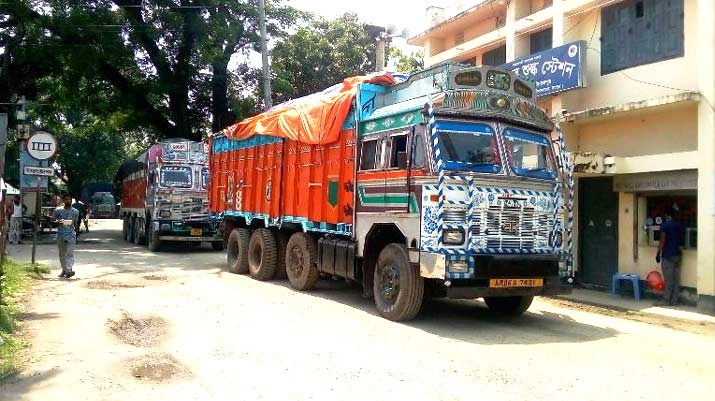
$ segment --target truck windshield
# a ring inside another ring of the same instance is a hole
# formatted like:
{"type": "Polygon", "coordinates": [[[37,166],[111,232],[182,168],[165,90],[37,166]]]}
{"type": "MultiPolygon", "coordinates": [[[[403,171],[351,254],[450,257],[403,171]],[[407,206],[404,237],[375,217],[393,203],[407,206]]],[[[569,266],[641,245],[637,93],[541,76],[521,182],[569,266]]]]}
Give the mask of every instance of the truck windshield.
{"type": "Polygon", "coordinates": [[[184,166],[165,166],[160,168],[160,186],[170,188],[192,188],[193,183],[192,176],[192,171],[190,167],[184,166]]]}
{"type": "Polygon", "coordinates": [[[495,173],[501,171],[501,164],[495,135],[493,130],[490,126],[483,124],[456,122],[438,122],[437,127],[440,155],[444,163],[444,167],[449,170],[476,171],[480,172],[495,173]]]}
{"type": "Polygon", "coordinates": [[[515,129],[505,129],[504,134],[508,144],[507,146],[512,169],[516,175],[552,180],[556,178],[556,170],[553,158],[551,145],[549,139],[542,135],[515,129]]]}

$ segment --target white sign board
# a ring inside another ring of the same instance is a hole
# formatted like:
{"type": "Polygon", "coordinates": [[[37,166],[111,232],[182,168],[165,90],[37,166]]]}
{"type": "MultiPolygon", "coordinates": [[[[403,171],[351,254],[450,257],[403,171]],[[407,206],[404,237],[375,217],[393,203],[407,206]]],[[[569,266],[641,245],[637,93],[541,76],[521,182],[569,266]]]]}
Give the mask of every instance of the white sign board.
{"type": "Polygon", "coordinates": [[[175,143],[171,143],[167,144],[169,151],[176,152],[185,152],[189,150],[188,147],[188,143],[186,142],[179,142],[175,143]]]}
{"type": "Polygon", "coordinates": [[[51,167],[42,167],[28,166],[24,166],[23,171],[24,175],[43,176],[55,176],[55,169],[51,167]]]}
{"type": "Polygon", "coordinates": [[[39,131],[31,135],[27,142],[27,151],[31,157],[37,160],[46,160],[51,158],[57,153],[58,145],[56,138],[47,132],[39,131]]]}

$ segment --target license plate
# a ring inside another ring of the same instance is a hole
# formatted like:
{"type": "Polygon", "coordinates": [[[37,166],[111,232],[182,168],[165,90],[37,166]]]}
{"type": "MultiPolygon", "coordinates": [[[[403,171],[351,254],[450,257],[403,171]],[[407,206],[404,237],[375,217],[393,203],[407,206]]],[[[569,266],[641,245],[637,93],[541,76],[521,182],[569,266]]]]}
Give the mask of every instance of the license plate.
{"type": "Polygon", "coordinates": [[[489,288],[507,288],[530,287],[543,287],[543,278],[539,278],[521,279],[517,278],[515,279],[490,279],[489,284],[489,288]]]}
{"type": "Polygon", "coordinates": [[[202,234],[202,229],[200,228],[192,228],[190,233],[192,237],[193,236],[201,236],[202,234]]]}

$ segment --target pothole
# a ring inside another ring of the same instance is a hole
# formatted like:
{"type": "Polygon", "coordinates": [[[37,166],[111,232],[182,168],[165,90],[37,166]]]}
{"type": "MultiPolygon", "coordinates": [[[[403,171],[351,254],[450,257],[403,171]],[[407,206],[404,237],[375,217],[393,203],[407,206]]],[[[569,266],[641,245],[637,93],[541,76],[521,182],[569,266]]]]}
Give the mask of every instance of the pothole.
{"type": "Polygon", "coordinates": [[[107,290],[123,288],[136,288],[141,287],[140,285],[130,284],[110,281],[104,280],[92,280],[94,281],[89,281],[84,285],[90,289],[100,289],[107,290]]]}
{"type": "Polygon", "coordinates": [[[122,319],[116,321],[110,319],[108,323],[109,327],[112,332],[126,343],[139,347],[150,347],[158,343],[160,339],[166,332],[166,326],[165,321],[161,318],[157,317],[139,318],[124,312],[122,319]]]}
{"type": "Polygon", "coordinates": [[[167,281],[168,279],[168,277],[163,275],[146,275],[142,277],[144,278],[142,279],[148,280],[163,281],[167,281]]]}
{"type": "Polygon", "coordinates": [[[130,361],[129,366],[132,374],[137,380],[157,382],[162,382],[177,377],[188,375],[188,370],[178,361],[171,355],[167,353],[162,352],[145,355],[137,358],[130,361]]]}

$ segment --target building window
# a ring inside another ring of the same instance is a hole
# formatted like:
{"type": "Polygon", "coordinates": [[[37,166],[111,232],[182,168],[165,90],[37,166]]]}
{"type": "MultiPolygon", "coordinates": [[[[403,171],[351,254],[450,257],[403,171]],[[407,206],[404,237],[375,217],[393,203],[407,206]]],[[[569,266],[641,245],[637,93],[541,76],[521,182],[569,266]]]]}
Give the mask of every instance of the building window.
{"type": "Polygon", "coordinates": [[[697,245],[697,196],[693,195],[679,195],[673,195],[651,196],[647,197],[647,206],[645,226],[648,233],[648,244],[656,247],[660,239],[660,226],[664,220],[666,210],[673,207],[675,205],[678,210],[678,217],[684,229],[682,246],[687,249],[695,249],[697,245]]]}
{"type": "Polygon", "coordinates": [[[455,46],[457,46],[463,43],[464,43],[464,32],[459,32],[455,37],[455,46]]]}
{"type": "Polygon", "coordinates": [[[491,66],[500,66],[506,63],[506,45],[499,47],[484,53],[482,56],[482,65],[491,66]]]}
{"type": "Polygon", "coordinates": [[[602,9],[601,14],[602,21],[601,28],[601,71],[602,75],[637,66],[684,56],[684,0],[629,0],[602,9]]]}
{"type": "Polygon", "coordinates": [[[547,28],[547,29],[540,31],[534,33],[530,35],[530,53],[532,54],[547,50],[552,48],[552,39],[553,33],[552,28],[547,28]]]}

